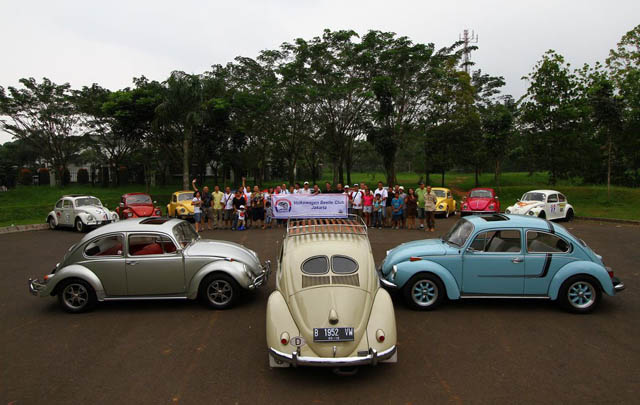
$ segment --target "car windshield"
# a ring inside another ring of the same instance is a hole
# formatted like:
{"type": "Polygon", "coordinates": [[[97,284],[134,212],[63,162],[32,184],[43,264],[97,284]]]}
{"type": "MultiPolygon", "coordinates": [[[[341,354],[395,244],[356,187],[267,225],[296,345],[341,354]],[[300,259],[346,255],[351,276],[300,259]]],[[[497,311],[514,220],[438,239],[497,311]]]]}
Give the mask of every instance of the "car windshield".
{"type": "Polygon", "coordinates": [[[184,221],[174,226],[173,233],[180,246],[184,248],[185,247],[199,238],[199,236],[190,224],[184,221]]]}
{"type": "Polygon", "coordinates": [[[182,201],[191,200],[194,198],[194,194],[192,193],[180,193],[182,194],[178,194],[178,201],[182,201]]]}
{"type": "Polygon", "coordinates": [[[533,192],[529,192],[524,194],[521,200],[522,201],[540,201],[544,202],[545,200],[545,194],[541,193],[533,192]]]}
{"type": "Polygon", "coordinates": [[[446,194],[445,191],[441,190],[433,190],[433,191],[437,197],[445,197],[446,194]]]}
{"type": "Polygon", "coordinates": [[[139,204],[151,204],[152,202],[151,198],[149,195],[141,194],[139,195],[131,195],[126,197],[126,202],[128,205],[139,204]]]}
{"type": "Polygon", "coordinates": [[[488,190],[474,190],[470,192],[470,197],[475,198],[490,198],[492,197],[492,193],[488,190]]]}
{"type": "Polygon", "coordinates": [[[80,198],[76,200],[76,205],[77,207],[84,206],[102,206],[100,200],[94,197],[88,197],[86,198],[80,198]]]}
{"type": "Polygon", "coordinates": [[[443,240],[448,243],[452,244],[459,247],[463,246],[471,234],[474,228],[472,224],[468,221],[464,219],[460,219],[450,230],[444,237],[443,240]]]}

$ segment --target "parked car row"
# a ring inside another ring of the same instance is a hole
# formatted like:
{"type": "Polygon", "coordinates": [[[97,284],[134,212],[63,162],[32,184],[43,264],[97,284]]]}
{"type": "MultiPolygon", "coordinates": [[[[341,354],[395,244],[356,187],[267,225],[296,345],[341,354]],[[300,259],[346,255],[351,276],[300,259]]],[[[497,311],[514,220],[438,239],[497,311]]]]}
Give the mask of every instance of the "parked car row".
{"type": "MultiPolygon", "coordinates": [[[[562,226],[537,217],[496,213],[470,216],[459,220],[443,238],[408,242],[388,251],[382,263],[376,268],[366,226],[361,218],[289,220],[279,254],[276,272],[276,289],[269,297],[266,309],[266,338],[270,367],[307,366],[346,367],[397,361],[397,333],[393,303],[389,292],[399,292],[410,307],[420,310],[434,310],[447,299],[484,298],[536,298],[556,301],[572,312],[587,313],[595,309],[604,294],[611,296],[624,289],[624,285],[584,241],[575,237],[562,226]]],[[[255,252],[236,243],[202,239],[188,222],[178,219],[151,217],[110,223],[85,235],[42,280],[28,279],[30,293],[42,297],[56,296],[61,307],[72,314],[89,310],[100,301],[152,299],[198,299],[210,308],[223,309],[233,307],[241,293],[264,286],[271,272],[270,261],[262,263],[255,252]]]]}

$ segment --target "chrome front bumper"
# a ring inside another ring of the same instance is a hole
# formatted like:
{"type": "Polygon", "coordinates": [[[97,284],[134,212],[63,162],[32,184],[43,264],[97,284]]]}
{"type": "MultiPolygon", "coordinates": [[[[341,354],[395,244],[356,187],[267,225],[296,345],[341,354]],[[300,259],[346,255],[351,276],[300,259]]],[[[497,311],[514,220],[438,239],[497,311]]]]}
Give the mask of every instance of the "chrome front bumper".
{"type": "Polygon", "coordinates": [[[47,288],[47,284],[41,282],[37,279],[33,279],[29,278],[28,281],[28,285],[29,291],[32,295],[37,296],[46,296],[47,294],[43,294],[47,288]]]}
{"type": "Polygon", "coordinates": [[[271,272],[271,264],[270,260],[266,260],[261,267],[262,271],[259,275],[255,277],[248,287],[249,289],[253,289],[258,288],[264,285],[267,281],[271,272]]]}
{"type": "Polygon", "coordinates": [[[387,289],[396,289],[397,285],[392,282],[387,280],[383,275],[381,267],[379,267],[376,269],[378,277],[382,286],[383,287],[387,289]]]}
{"type": "Polygon", "coordinates": [[[277,361],[288,363],[295,367],[300,366],[333,367],[342,367],[366,365],[377,365],[377,363],[390,359],[396,354],[397,349],[395,345],[390,348],[380,353],[373,349],[369,349],[369,353],[365,356],[343,357],[332,358],[322,357],[313,357],[299,356],[296,350],[290,354],[281,352],[273,348],[269,348],[269,353],[277,361]]]}

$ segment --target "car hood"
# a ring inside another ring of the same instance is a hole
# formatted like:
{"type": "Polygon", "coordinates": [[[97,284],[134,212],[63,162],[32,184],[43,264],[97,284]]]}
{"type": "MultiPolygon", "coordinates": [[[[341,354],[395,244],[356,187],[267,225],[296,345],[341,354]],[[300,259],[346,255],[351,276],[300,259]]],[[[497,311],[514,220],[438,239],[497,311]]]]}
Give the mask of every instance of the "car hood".
{"type": "Polygon", "coordinates": [[[249,266],[254,274],[258,273],[260,269],[260,262],[258,256],[251,250],[239,244],[227,241],[204,239],[199,239],[188,246],[184,252],[185,256],[200,256],[229,258],[245,264],[249,266]]]}
{"type": "Polygon", "coordinates": [[[482,211],[487,210],[490,203],[495,201],[491,198],[486,198],[470,197],[464,201],[463,205],[466,205],[469,210],[473,210],[482,211]]]}
{"type": "Polygon", "coordinates": [[[338,286],[332,285],[305,289],[298,292],[289,298],[289,302],[291,314],[301,334],[313,352],[321,357],[334,357],[333,347],[336,347],[335,357],[347,357],[354,351],[365,334],[373,302],[371,294],[367,291],[362,289],[348,286],[338,286]],[[354,340],[349,342],[313,343],[313,328],[327,328],[329,327],[354,327],[354,340]],[[329,318],[332,313],[337,314],[338,322],[334,324],[330,323],[329,318]]]}
{"type": "Polygon", "coordinates": [[[111,214],[109,210],[105,207],[91,206],[84,206],[76,208],[75,212],[78,213],[82,212],[91,215],[98,220],[105,220],[111,218],[111,214]]]}
{"type": "Polygon", "coordinates": [[[538,201],[520,201],[511,206],[510,209],[511,213],[525,213],[532,209],[533,208],[541,206],[545,205],[543,204],[545,203],[538,201]]]}
{"type": "Polygon", "coordinates": [[[131,210],[136,216],[140,217],[144,217],[153,215],[154,211],[154,206],[152,205],[130,205],[126,207],[131,210]]]}
{"type": "Polygon", "coordinates": [[[413,256],[417,257],[430,256],[439,256],[446,255],[448,250],[451,248],[440,239],[428,239],[424,240],[418,240],[402,244],[389,251],[383,263],[382,270],[385,275],[389,273],[393,265],[409,260],[413,256]]]}

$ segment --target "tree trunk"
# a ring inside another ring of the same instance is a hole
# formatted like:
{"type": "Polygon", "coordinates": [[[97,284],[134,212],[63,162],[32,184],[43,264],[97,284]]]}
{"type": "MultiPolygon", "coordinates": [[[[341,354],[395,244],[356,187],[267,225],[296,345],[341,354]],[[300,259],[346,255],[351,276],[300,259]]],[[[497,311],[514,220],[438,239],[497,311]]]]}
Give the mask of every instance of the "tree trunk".
{"type": "Polygon", "coordinates": [[[609,136],[608,143],[608,147],[607,178],[607,200],[610,201],[610,196],[611,176],[611,161],[612,141],[611,136],[609,136]]]}
{"type": "Polygon", "coordinates": [[[495,174],[494,179],[497,187],[500,191],[500,160],[496,159],[495,172],[495,174]]]}
{"type": "Polygon", "coordinates": [[[477,165],[475,168],[475,187],[479,187],[479,169],[477,165]]]}
{"type": "Polygon", "coordinates": [[[183,136],[183,163],[182,184],[183,190],[189,190],[189,152],[190,134],[188,130],[185,130],[183,136]]]}

